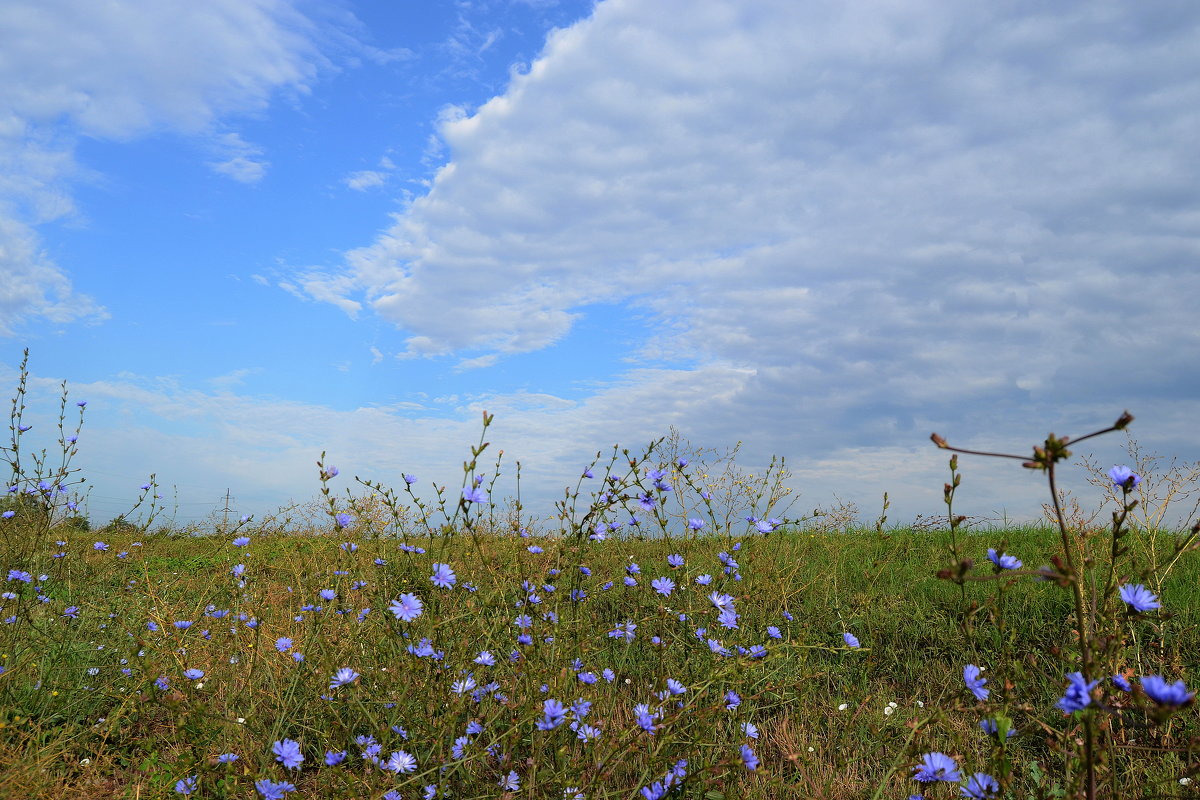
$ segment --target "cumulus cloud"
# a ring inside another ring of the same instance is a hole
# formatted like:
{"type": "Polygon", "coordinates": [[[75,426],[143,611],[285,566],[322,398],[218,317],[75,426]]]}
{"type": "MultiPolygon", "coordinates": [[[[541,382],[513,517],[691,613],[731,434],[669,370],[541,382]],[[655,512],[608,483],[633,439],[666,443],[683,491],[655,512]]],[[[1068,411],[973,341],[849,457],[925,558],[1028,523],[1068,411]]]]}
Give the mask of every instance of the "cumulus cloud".
{"type": "Polygon", "coordinates": [[[303,93],[325,61],[314,44],[315,30],[312,22],[283,0],[218,0],[201,4],[175,1],[133,0],[116,4],[69,0],[16,0],[0,6],[0,27],[5,33],[0,59],[0,231],[9,287],[0,307],[0,329],[11,331],[20,318],[98,317],[93,300],[71,295],[68,270],[41,256],[34,226],[75,213],[69,186],[84,172],[73,160],[74,142],[81,136],[123,141],[158,130],[207,137],[218,156],[212,168],[238,181],[252,183],[262,178],[266,165],[258,148],[243,141],[238,134],[219,130],[218,122],[229,115],[260,111],[281,88],[303,93]],[[27,286],[23,294],[11,286],[27,286]]]}
{"type": "MultiPolygon", "coordinates": [[[[338,303],[360,302],[407,333],[410,357],[475,351],[465,365],[487,364],[486,357],[549,348],[564,338],[590,303],[620,304],[648,315],[658,333],[631,357],[700,365],[681,374],[701,383],[721,371],[722,392],[699,392],[685,414],[714,439],[762,437],[792,451],[850,452],[923,441],[932,428],[1044,435],[1039,419],[1087,428],[1108,423],[1128,404],[1163,413],[1198,396],[1200,337],[1190,318],[1200,296],[1200,169],[1192,144],[1200,135],[1200,9],[1181,4],[1061,3],[1051,6],[865,2],[846,4],[696,0],[655,3],[607,0],[586,20],[551,34],[541,55],[506,91],[471,113],[447,114],[439,127],[449,156],[425,195],[415,199],[373,243],[349,253],[341,270],[305,276],[307,291],[338,303]]],[[[642,387],[680,392],[680,383],[633,372],[642,387]]],[[[639,413],[628,390],[609,422],[639,413]]],[[[1186,448],[1200,446],[1194,433],[1181,426],[1171,430],[1186,448]]]]}

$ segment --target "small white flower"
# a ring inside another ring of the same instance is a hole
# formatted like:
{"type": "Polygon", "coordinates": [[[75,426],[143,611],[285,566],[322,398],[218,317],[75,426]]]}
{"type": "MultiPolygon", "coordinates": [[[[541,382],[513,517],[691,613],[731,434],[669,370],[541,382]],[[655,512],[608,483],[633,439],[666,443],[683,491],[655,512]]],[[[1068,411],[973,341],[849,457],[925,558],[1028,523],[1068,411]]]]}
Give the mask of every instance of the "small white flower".
{"type": "Polygon", "coordinates": [[[81,759],[79,763],[80,763],[81,766],[89,766],[91,763],[91,759],[85,757],[85,758],[81,759]]]}
{"type": "Polygon", "coordinates": [[[235,719],[238,724],[243,724],[245,723],[245,719],[241,717],[239,717],[235,719]]]}
{"type": "Polygon", "coordinates": [[[843,703],[838,706],[838,710],[840,711],[844,711],[848,708],[848,704],[847,703],[843,703]]]}
{"type": "Polygon", "coordinates": [[[1192,779],[1189,777],[1184,777],[1178,780],[1180,785],[1184,786],[1188,786],[1192,783],[1192,779]]]}

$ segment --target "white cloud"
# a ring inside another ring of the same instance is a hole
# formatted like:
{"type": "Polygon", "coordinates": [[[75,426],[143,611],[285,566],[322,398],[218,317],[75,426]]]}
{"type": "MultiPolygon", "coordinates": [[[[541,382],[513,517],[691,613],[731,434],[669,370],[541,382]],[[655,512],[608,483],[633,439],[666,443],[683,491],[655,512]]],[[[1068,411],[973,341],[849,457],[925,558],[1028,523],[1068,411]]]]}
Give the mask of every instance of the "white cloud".
{"type": "Polygon", "coordinates": [[[349,188],[356,191],[365,191],[372,188],[376,188],[384,185],[386,178],[386,173],[379,171],[365,170],[354,172],[347,176],[344,180],[345,185],[349,188]]]}
{"type": "MultiPolygon", "coordinates": [[[[449,159],[430,185],[372,244],[349,253],[343,271],[306,276],[306,290],[340,303],[361,302],[406,332],[409,357],[472,351],[471,360],[550,347],[564,337],[590,303],[621,303],[649,316],[658,333],[635,355],[696,364],[669,382],[636,370],[621,397],[586,405],[611,427],[644,411],[640,402],[676,405],[707,441],[758,438],[785,452],[860,453],[866,448],[922,447],[930,429],[961,437],[1010,430],[1017,442],[1043,437],[1042,422],[1084,430],[1107,423],[1124,408],[1171,417],[1176,403],[1196,404],[1200,338],[1191,319],[1200,297],[1200,170],[1192,144],[1200,135],[1200,7],[1071,2],[1033,9],[947,2],[820,4],[695,0],[655,3],[607,0],[586,20],[552,34],[539,60],[475,113],[446,113],[440,124],[449,159]],[[729,377],[724,390],[665,396],[716,374],[729,377]]],[[[1164,424],[1155,434],[1200,449],[1194,429],[1164,424]]]]}
{"type": "Polygon", "coordinates": [[[281,88],[303,93],[325,62],[313,42],[319,33],[309,19],[283,0],[219,0],[198,4],[174,0],[130,0],[120,3],[97,3],[86,0],[16,0],[0,5],[0,30],[6,31],[0,53],[0,221],[0,250],[4,251],[9,285],[0,304],[0,330],[11,332],[18,321],[44,317],[57,320],[98,316],[93,300],[71,295],[68,269],[42,257],[34,226],[75,213],[69,184],[86,173],[73,161],[74,142],[81,136],[123,141],[158,130],[208,137],[219,159],[212,168],[240,182],[260,181],[266,166],[259,150],[233,133],[218,131],[218,123],[230,115],[261,111],[281,88]],[[31,282],[40,289],[13,289],[31,282]]]}
{"type": "Polygon", "coordinates": [[[241,183],[252,184],[259,182],[265,175],[269,163],[262,158],[262,148],[244,141],[238,133],[225,133],[215,138],[212,148],[223,160],[209,163],[215,171],[241,183]]]}
{"type": "Polygon", "coordinates": [[[108,317],[108,313],[89,297],[75,293],[62,271],[39,250],[37,237],[34,231],[18,222],[0,217],[0,336],[13,336],[21,324],[37,317],[57,323],[65,323],[77,320],[99,321],[108,317]]]}

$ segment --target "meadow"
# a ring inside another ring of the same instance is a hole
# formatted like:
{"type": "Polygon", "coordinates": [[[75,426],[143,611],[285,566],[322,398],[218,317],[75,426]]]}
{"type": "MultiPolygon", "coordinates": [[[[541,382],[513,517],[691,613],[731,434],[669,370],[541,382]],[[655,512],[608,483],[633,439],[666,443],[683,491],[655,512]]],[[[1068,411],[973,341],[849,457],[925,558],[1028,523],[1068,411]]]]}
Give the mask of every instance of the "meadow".
{"type": "MultiPolygon", "coordinates": [[[[398,488],[348,478],[321,458],[313,469],[319,499],[300,522],[293,513],[184,530],[163,524],[153,479],[130,514],[95,530],[82,522],[74,468],[84,408],[61,396],[58,457],[24,452],[24,364],[5,452],[13,472],[0,526],[0,798],[387,798],[924,798],[1197,797],[1200,736],[1191,688],[1200,665],[1198,528],[1161,526],[1160,504],[1188,493],[1139,465],[1100,473],[1096,497],[1068,501],[1054,485],[1055,467],[1071,457],[1065,440],[1050,437],[1025,459],[1051,479],[1047,523],[1021,527],[974,526],[954,509],[961,479],[956,452],[945,488],[946,514],[914,528],[858,523],[843,508],[791,518],[783,461],[755,474],[671,439],[634,454],[617,449],[580,470],[552,518],[536,520],[490,494],[502,461],[485,463],[488,414],[456,488],[399,475],[398,488]],[[1081,515],[1082,502],[1111,511],[1111,521],[1081,515]]],[[[1127,415],[1101,434],[1126,428],[1127,415]]]]}

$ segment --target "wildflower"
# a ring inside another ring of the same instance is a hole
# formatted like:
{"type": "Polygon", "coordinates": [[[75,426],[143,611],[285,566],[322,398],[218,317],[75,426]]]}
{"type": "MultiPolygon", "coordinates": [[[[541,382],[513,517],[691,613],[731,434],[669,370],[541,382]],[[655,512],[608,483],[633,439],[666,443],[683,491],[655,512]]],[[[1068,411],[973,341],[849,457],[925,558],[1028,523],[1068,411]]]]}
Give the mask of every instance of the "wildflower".
{"type": "Polygon", "coordinates": [[[730,690],[726,692],[724,699],[726,703],[726,710],[733,711],[741,704],[741,698],[735,691],[730,690]]]}
{"type": "Polygon", "coordinates": [[[406,484],[411,485],[419,481],[416,475],[406,473],[402,476],[406,484]]]}
{"type": "Polygon", "coordinates": [[[329,688],[334,689],[351,683],[361,676],[350,667],[344,667],[337,670],[331,681],[329,688]]]}
{"type": "Polygon", "coordinates": [[[293,740],[284,738],[286,739],[274,743],[272,749],[276,756],[276,760],[283,764],[284,767],[290,769],[297,769],[304,759],[299,743],[293,740]]]}
{"type": "Polygon", "coordinates": [[[198,776],[194,775],[180,780],[175,784],[174,791],[179,794],[188,795],[195,791],[197,787],[198,776]]]}
{"type": "Polygon", "coordinates": [[[1142,612],[1162,607],[1157,596],[1141,584],[1127,584],[1120,587],[1119,594],[1122,600],[1136,612],[1142,612]]]}
{"type": "Polygon", "coordinates": [[[1141,477],[1135,473],[1127,466],[1122,465],[1118,466],[1114,465],[1110,470],[1108,474],[1113,483],[1115,489],[1127,490],[1131,490],[1137,486],[1141,481],[1141,477]]]}
{"type": "Polygon", "coordinates": [[[660,577],[651,581],[651,586],[656,592],[665,596],[669,596],[674,589],[676,585],[674,581],[665,577],[660,577]]]}
{"type": "Polygon", "coordinates": [[[319,591],[319,595],[323,600],[327,601],[331,601],[335,599],[337,595],[336,591],[331,589],[324,589],[319,591]]]}
{"type": "Polygon", "coordinates": [[[985,800],[996,797],[1000,789],[998,783],[991,775],[977,771],[961,789],[961,797],[977,800],[985,800]]]}
{"type": "Polygon", "coordinates": [[[666,682],[668,692],[672,695],[679,695],[685,693],[687,690],[683,684],[677,680],[669,678],[666,682]]]}
{"type": "Polygon", "coordinates": [[[450,588],[456,583],[457,579],[455,574],[449,565],[440,563],[433,564],[434,572],[430,579],[436,587],[445,589],[450,588]]]}
{"type": "Polygon", "coordinates": [[[532,554],[540,554],[544,552],[543,548],[537,545],[531,545],[526,548],[532,554]]]}
{"type": "Polygon", "coordinates": [[[451,691],[456,694],[465,694],[473,690],[477,684],[473,678],[469,675],[464,679],[452,681],[451,691]]]}
{"type": "Polygon", "coordinates": [[[577,787],[565,787],[563,793],[563,800],[586,800],[586,795],[577,787]]]}
{"type": "Polygon", "coordinates": [[[97,551],[106,551],[109,549],[109,545],[102,541],[98,541],[93,544],[93,549],[97,551]]]}
{"type": "Polygon", "coordinates": [[[392,602],[389,608],[396,618],[404,622],[411,622],[421,615],[423,608],[423,602],[417,597],[411,593],[402,593],[398,599],[392,602]]]}
{"type": "Polygon", "coordinates": [[[265,800],[282,800],[287,792],[295,791],[295,785],[289,782],[283,781],[277,783],[267,779],[255,780],[255,788],[265,800]]]}
{"type": "Polygon", "coordinates": [[[480,504],[485,503],[489,500],[486,493],[481,487],[467,487],[462,490],[464,500],[469,503],[476,503],[480,504]]]}
{"type": "Polygon", "coordinates": [[[745,736],[751,739],[757,740],[759,737],[757,726],[750,722],[743,723],[742,729],[745,736]]]}
{"type": "MultiPolygon", "coordinates": [[[[996,720],[992,718],[987,718],[980,721],[979,726],[984,733],[990,736],[997,736],[999,731],[999,726],[996,720]]],[[[1016,731],[1010,727],[1007,732],[1006,737],[1009,738],[1016,735],[1016,731]]]]}
{"type": "Polygon", "coordinates": [[[1189,692],[1181,679],[1169,685],[1160,675],[1147,675],[1140,679],[1143,690],[1148,697],[1159,705],[1171,707],[1179,707],[1190,704],[1195,696],[1195,692],[1189,692]]]}
{"type": "Polygon", "coordinates": [[[635,637],[634,632],[638,626],[630,620],[624,623],[618,623],[614,629],[608,632],[609,638],[623,638],[627,641],[632,641],[635,637]]]}
{"type": "Polygon", "coordinates": [[[401,750],[392,753],[384,762],[381,767],[386,770],[395,773],[412,773],[417,767],[417,762],[415,757],[405,751],[401,750]]]}
{"type": "Polygon", "coordinates": [[[704,520],[697,518],[690,518],[688,521],[687,527],[692,530],[699,530],[704,527],[704,520]]]}
{"type": "Polygon", "coordinates": [[[489,651],[485,650],[480,652],[473,662],[484,666],[494,666],[496,662],[495,656],[489,651]]]}
{"type": "Polygon", "coordinates": [[[184,670],[184,677],[190,680],[197,680],[205,676],[204,671],[194,668],[184,670]]]}
{"type": "Polygon", "coordinates": [[[988,681],[980,677],[982,671],[977,665],[969,664],[964,667],[963,678],[968,688],[975,696],[978,700],[986,700],[990,694],[990,690],[983,688],[988,681]]]}
{"type": "MultiPolygon", "coordinates": [[[[518,791],[520,787],[519,784],[520,779],[518,773],[511,769],[506,776],[501,777],[498,783],[499,787],[506,791],[518,791]]],[[[592,477],[589,470],[585,475],[592,477]]]]}
{"type": "Polygon", "coordinates": [[[847,632],[843,634],[843,639],[846,645],[852,648],[860,648],[860,643],[856,636],[847,632]]]}
{"type": "Polygon", "coordinates": [[[245,536],[239,536],[232,540],[232,544],[236,547],[243,547],[248,546],[251,541],[249,537],[245,536]]]}
{"type": "Polygon", "coordinates": [[[169,681],[165,676],[161,676],[156,679],[154,683],[156,687],[161,691],[166,691],[169,687],[169,681]]]}
{"type": "Polygon", "coordinates": [[[28,572],[14,569],[9,571],[7,577],[8,581],[18,581],[26,583],[32,582],[33,576],[28,572]]]}
{"type": "Polygon", "coordinates": [[[1127,692],[1132,692],[1132,687],[1131,685],[1124,675],[1118,673],[1112,676],[1112,681],[1114,685],[1121,690],[1127,692]]]}
{"type": "Polygon", "coordinates": [[[324,761],[327,766],[335,766],[341,763],[347,756],[347,751],[328,751],[325,755],[324,761]]]}
{"type": "Polygon", "coordinates": [[[1087,682],[1081,672],[1076,671],[1068,674],[1069,685],[1063,697],[1055,705],[1065,712],[1070,713],[1081,710],[1091,703],[1090,691],[1098,685],[1098,681],[1087,682]]]}
{"type": "Polygon", "coordinates": [[[958,782],[960,778],[957,764],[954,759],[940,752],[931,752],[923,755],[921,763],[913,768],[914,772],[913,779],[919,782],[926,783],[939,781],[952,782],[958,782]]]}
{"type": "Polygon", "coordinates": [[[566,709],[560,702],[554,699],[548,699],[543,702],[543,718],[537,722],[537,728],[541,730],[550,730],[555,728],[562,724],[565,719],[566,709]]]}
{"type": "Polygon", "coordinates": [[[11,518],[15,516],[16,512],[12,510],[6,510],[0,516],[6,519],[11,518]]]}
{"type": "Polygon", "coordinates": [[[696,577],[695,582],[699,585],[709,585],[712,579],[711,575],[703,574],[696,577]]]}
{"type": "Polygon", "coordinates": [[[638,704],[634,710],[635,719],[638,725],[644,730],[652,734],[658,729],[654,722],[659,716],[656,712],[651,712],[647,704],[638,704]]]}
{"type": "Polygon", "coordinates": [[[226,764],[236,762],[240,757],[234,753],[224,753],[217,756],[217,762],[226,764]]]}
{"type": "Polygon", "coordinates": [[[996,566],[997,570],[1011,570],[1020,568],[1023,564],[1020,560],[1013,556],[1002,553],[998,554],[995,549],[989,548],[987,552],[987,557],[996,566]]]}
{"type": "Polygon", "coordinates": [[[663,781],[656,781],[648,786],[642,787],[640,792],[645,800],[662,800],[667,794],[669,790],[669,786],[664,786],[663,781]]]}
{"type": "Polygon", "coordinates": [[[667,557],[667,564],[673,568],[683,567],[684,563],[684,559],[682,555],[678,554],[672,554],[667,557]]]}
{"type": "Polygon", "coordinates": [[[185,630],[191,627],[193,623],[190,621],[184,620],[174,621],[173,626],[180,630],[185,630]]]}
{"type": "Polygon", "coordinates": [[[746,769],[750,771],[756,770],[759,763],[758,758],[751,747],[749,745],[743,744],[740,749],[742,761],[746,769]]]}
{"type": "Polygon", "coordinates": [[[589,724],[572,723],[572,728],[576,733],[577,738],[584,743],[589,743],[599,738],[602,732],[600,729],[589,724]]]}

